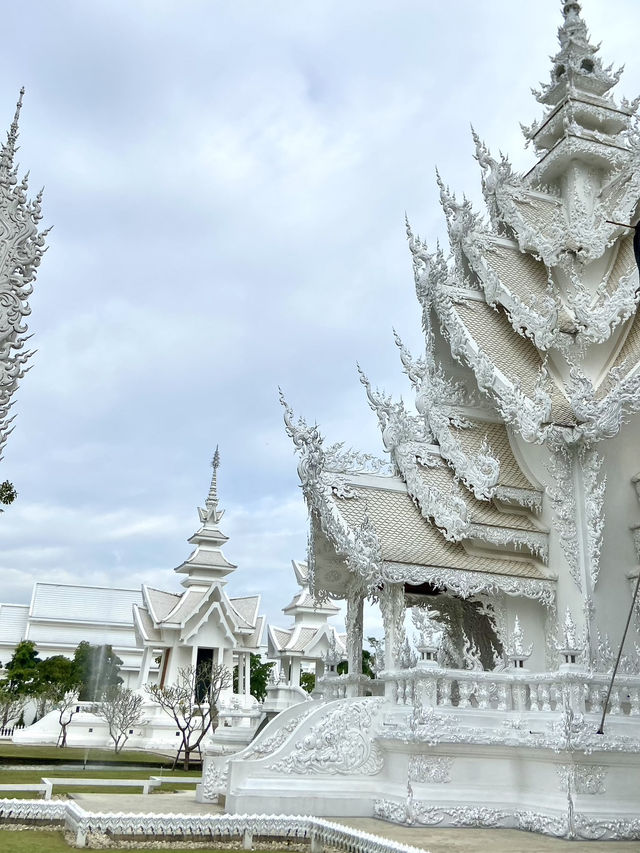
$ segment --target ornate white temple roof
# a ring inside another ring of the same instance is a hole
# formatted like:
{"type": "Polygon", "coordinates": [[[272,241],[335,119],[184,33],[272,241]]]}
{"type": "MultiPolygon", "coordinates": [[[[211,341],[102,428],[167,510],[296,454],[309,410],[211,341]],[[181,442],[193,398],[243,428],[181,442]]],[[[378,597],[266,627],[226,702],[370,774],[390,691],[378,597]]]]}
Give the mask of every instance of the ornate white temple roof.
{"type": "Polygon", "coordinates": [[[320,601],[311,594],[309,587],[309,568],[306,562],[291,560],[295,576],[300,589],[295,593],[291,602],[283,609],[283,613],[294,619],[294,624],[289,628],[283,628],[270,625],[268,629],[268,656],[273,657],[292,655],[312,660],[320,660],[322,652],[326,651],[327,645],[335,640],[337,647],[341,654],[345,654],[345,637],[337,632],[335,628],[327,623],[328,619],[340,612],[340,608],[327,599],[320,601]]]}
{"type": "Polygon", "coordinates": [[[196,546],[195,551],[174,571],[186,575],[182,583],[187,588],[181,593],[173,593],[142,585],[143,603],[134,605],[134,623],[138,637],[143,645],[167,645],[190,642],[214,611],[224,625],[225,631],[234,647],[257,650],[262,641],[264,618],[259,615],[260,595],[230,598],[223,588],[227,582],[226,578],[236,567],[226,559],[220,547],[229,540],[218,526],[224,513],[218,507],[217,472],[221,462],[217,447],[212,462],[213,473],[205,507],[197,509],[201,527],[188,541],[196,546]]]}
{"type": "Polygon", "coordinates": [[[323,639],[329,640],[332,635],[335,639],[336,648],[342,655],[346,655],[346,635],[338,633],[336,629],[330,625],[324,624],[319,627],[308,628],[298,625],[290,629],[279,628],[269,625],[268,630],[268,656],[287,656],[291,655],[303,658],[311,659],[320,658],[321,648],[323,639]]]}

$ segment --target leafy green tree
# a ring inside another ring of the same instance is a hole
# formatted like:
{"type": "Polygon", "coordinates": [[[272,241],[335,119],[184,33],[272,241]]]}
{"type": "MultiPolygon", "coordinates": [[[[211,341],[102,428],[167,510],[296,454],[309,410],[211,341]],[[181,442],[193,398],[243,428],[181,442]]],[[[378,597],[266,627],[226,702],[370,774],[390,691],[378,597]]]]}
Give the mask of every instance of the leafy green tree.
{"type": "Polygon", "coordinates": [[[120,677],[119,672],[122,661],[113,651],[111,645],[92,645],[86,641],[82,641],[75,650],[74,657],[74,663],[76,667],[77,681],[80,686],[79,693],[79,701],[101,701],[107,691],[122,684],[124,680],[120,677]]]}
{"type": "MultiPolygon", "coordinates": [[[[262,662],[261,656],[252,653],[250,656],[250,677],[251,685],[250,694],[260,702],[265,699],[270,670],[274,666],[274,662],[262,662]]],[[[236,665],[233,672],[233,689],[237,694],[238,686],[238,670],[236,665]]]]}
{"type": "Polygon", "coordinates": [[[67,693],[77,691],[79,684],[78,668],[74,661],[62,655],[56,655],[40,661],[38,665],[38,684],[36,696],[36,719],[40,719],[48,712],[54,709],[67,693]]]}
{"type": "Polygon", "coordinates": [[[260,655],[251,654],[250,663],[251,695],[255,697],[258,701],[262,702],[266,696],[268,681],[271,669],[274,665],[274,662],[267,662],[263,663],[260,655]]]}
{"type": "Polygon", "coordinates": [[[22,640],[17,646],[10,660],[5,667],[6,675],[5,689],[11,694],[23,696],[32,696],[38,693],[38,668],[42,661],[38,655],[35,642],[28,640],[22,640]]]}
{"type": "Polygon", "coordinates": [[[0,485],[0,503],[4,505],[10,505],[17,497],[17,492],[11,481],[3,481],[0,485]]]}
{"type": "MultiPolygon", "coordinates": [[[[361,670],[363,674],[371,678],[375,678],[375,674],[372,668],[374,657],[368,650],[364,649],[362,651],[362,666],[361,670]]],[[[348,664],[346,661],[342,661],[337,664],[336,671],[338,675],[347,674],[348,672],[348,664]]]]}
{"type": "Polygon", "coordinates": [[[373,669],[374,655],[369,651],[363,648],[362,655],[362,673],[367,676],[371,678],[375,678],[375,673],[373,669]]]}
{"type": "Polygon", "coordinates": [[[315,689],[316,679],[315,674],[310,672],[301,672],[300,677],[300,685],[307,693],[311,693],[315,689]]]}

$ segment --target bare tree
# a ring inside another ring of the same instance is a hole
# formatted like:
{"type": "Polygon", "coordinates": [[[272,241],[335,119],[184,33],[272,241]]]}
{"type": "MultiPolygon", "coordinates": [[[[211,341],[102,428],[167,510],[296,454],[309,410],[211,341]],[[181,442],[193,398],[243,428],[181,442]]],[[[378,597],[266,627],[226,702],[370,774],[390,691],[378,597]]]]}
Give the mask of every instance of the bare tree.
{"type": "Polygon", "coordinates": [[[78,695],[77,691],[67,691],[59,700],[57,705],[58,715],[58,721],[61,728],[58,739],[57,746],[64,748],[67,744],[67,728],[71,722],[72,718],[78,707],[78,695]]]}
{"type": "Polygon", "coordinates": [[[115,752],[117,753],[121,751],[129,737],[130,729],[141,722],[143,714],[142,709],[143,697],[128,688],[123,688],[118,685],[108,689],[104,696],[102,702],[92,707],[92,713],[106,721],[109,730],[109,734],[114,743],[115,752]]]}
{"type": "Polygon", "coordinates": [[[197,750],[200,754],[200,745],[207,734],[213,732],[217,728],[219,715],[218,703],[221,692],[232,684],[232,676],[228,668],[220,664],[206,665],[196,668],[192,666],[179,669],[176,683],[169,686],[147,685],[146,689],[149,694],[173,719],[181,734],[182,740],[174,762],[175,769],[180,753],[184,753],[183,769],[188,771],[190,755],[197,750]]]}
{"type": "Polygon", "coordinates": [[[16,694],[5,688],[4,684],[0,684],[0,728],[6,728],[10,722],[18,718],[24,710],[28,700],[27,696],[16,694]]]}

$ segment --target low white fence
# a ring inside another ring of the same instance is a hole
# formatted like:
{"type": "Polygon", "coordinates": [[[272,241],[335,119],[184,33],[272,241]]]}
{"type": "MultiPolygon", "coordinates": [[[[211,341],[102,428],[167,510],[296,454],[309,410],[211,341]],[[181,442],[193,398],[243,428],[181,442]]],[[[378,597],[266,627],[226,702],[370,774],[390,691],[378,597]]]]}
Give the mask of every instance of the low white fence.
{"type": "Polygon", "coordinates": [[[279,840],[296,839],[310,842],[311,853],[320,853],[325,846],[354,853],[428,853],[425,849],[402,844],[319,818],[303,816],[269,815],[194,815],[170,814],[96,813],[88,812],[76,803],[68,801],[45,802],[14,799],[0,801],[0,820],[11,820],[21,822],[64,822],[66,828],[75,834],[76,847],[85,847],[90,834],[97,833],[154,841],[190,838],[220,840],[241,840],[244,849],[252,849],[254,838],[279,840]]]}
{"type": "MultiPolygon", "coordinates": [[[[549,673],[529,673],[521,670],[487,671],[415,668],[417,669],[383,673],[380,678],[387,684],[387,697],[398,705],[413,705],[417,702],[424,707],[434,707],[504,711],[548,712],[561,710],[568,705],[577,713],[601,714],[610,679],[608,674],[571,671],[560,671],[549,673]]],[[[640,716],[640,676],[617,675],[610,699],[608,713],[615,716],[640,716]]]]}

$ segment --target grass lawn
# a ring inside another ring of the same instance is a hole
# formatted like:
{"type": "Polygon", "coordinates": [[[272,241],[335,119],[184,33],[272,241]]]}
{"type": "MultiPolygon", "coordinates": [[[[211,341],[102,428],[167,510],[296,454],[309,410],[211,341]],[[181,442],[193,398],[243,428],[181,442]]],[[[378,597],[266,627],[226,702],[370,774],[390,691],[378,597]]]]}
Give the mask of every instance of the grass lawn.
{"type": "MultiPolygon", "coordinates": [[[[165,778],[188,776],[193,777],[193,782],[183,783],[164,784],[156,791],[166,793],[184,790],[199,783],[202,771],[192,770],[185,772],[180,770],[172,771],[164,769],[160,772],[156,772],[153,768],[142,770],[128,770],[126,766],[94,771],[89,765],[87,769],[67,770],[39,771],[30,769],[26,765],[24,770],[13,770],[3,769],[0,764],[0,784],[19,784],[40,783],[43,775],[49,778],[63,777],[74,778],[83,778],[116,779],[120,777],[125,777],[131,779],[148,779],[150,775],[161,775],[165,778]]],[[[142,795],[142,791],[137,789],[112,787],[105,788],[88,786],[75,787],[54,786],[54,794],[63,793],[126,793],[132,795],[142,795]]],[[[25,798],[30,799],[38,796],[35,792],[3,791],[0,796],[4,798],[25,798]]],[[[0,844],[0,850],[5,851],[0,844]]]]}
{"type": "Polygon", "coordinates": [[[173,758],[165,755],[143,751],[123,751],[116,755],[114,750],[91,748],[66,747],[62,749],[54,746],[32,745],[22,745],[9,742],[0,742],[0,761],[9,759],[18,762],[22,760],[47,762],[54,761],[82,761],[87,760],[94,763],[115,762],[123,764],[151,764],[157,766],[172,766],[173,758]]]}
{"type": "MultiPolygon", "coordinates": [[[[70,853],[74,848],[69,847],[65,842],[62,830],[45,830],[39,831],[29,830],[13,831],[0,829],[0,850],[4,853],[70,853]]],[[[198,850],[203,853],[225,853],[219,849],[199,847],[198,850]]],[[[178,850],[172,847],[172,853],[193,853],[193,848],[182,848],[178,850]]]]}

